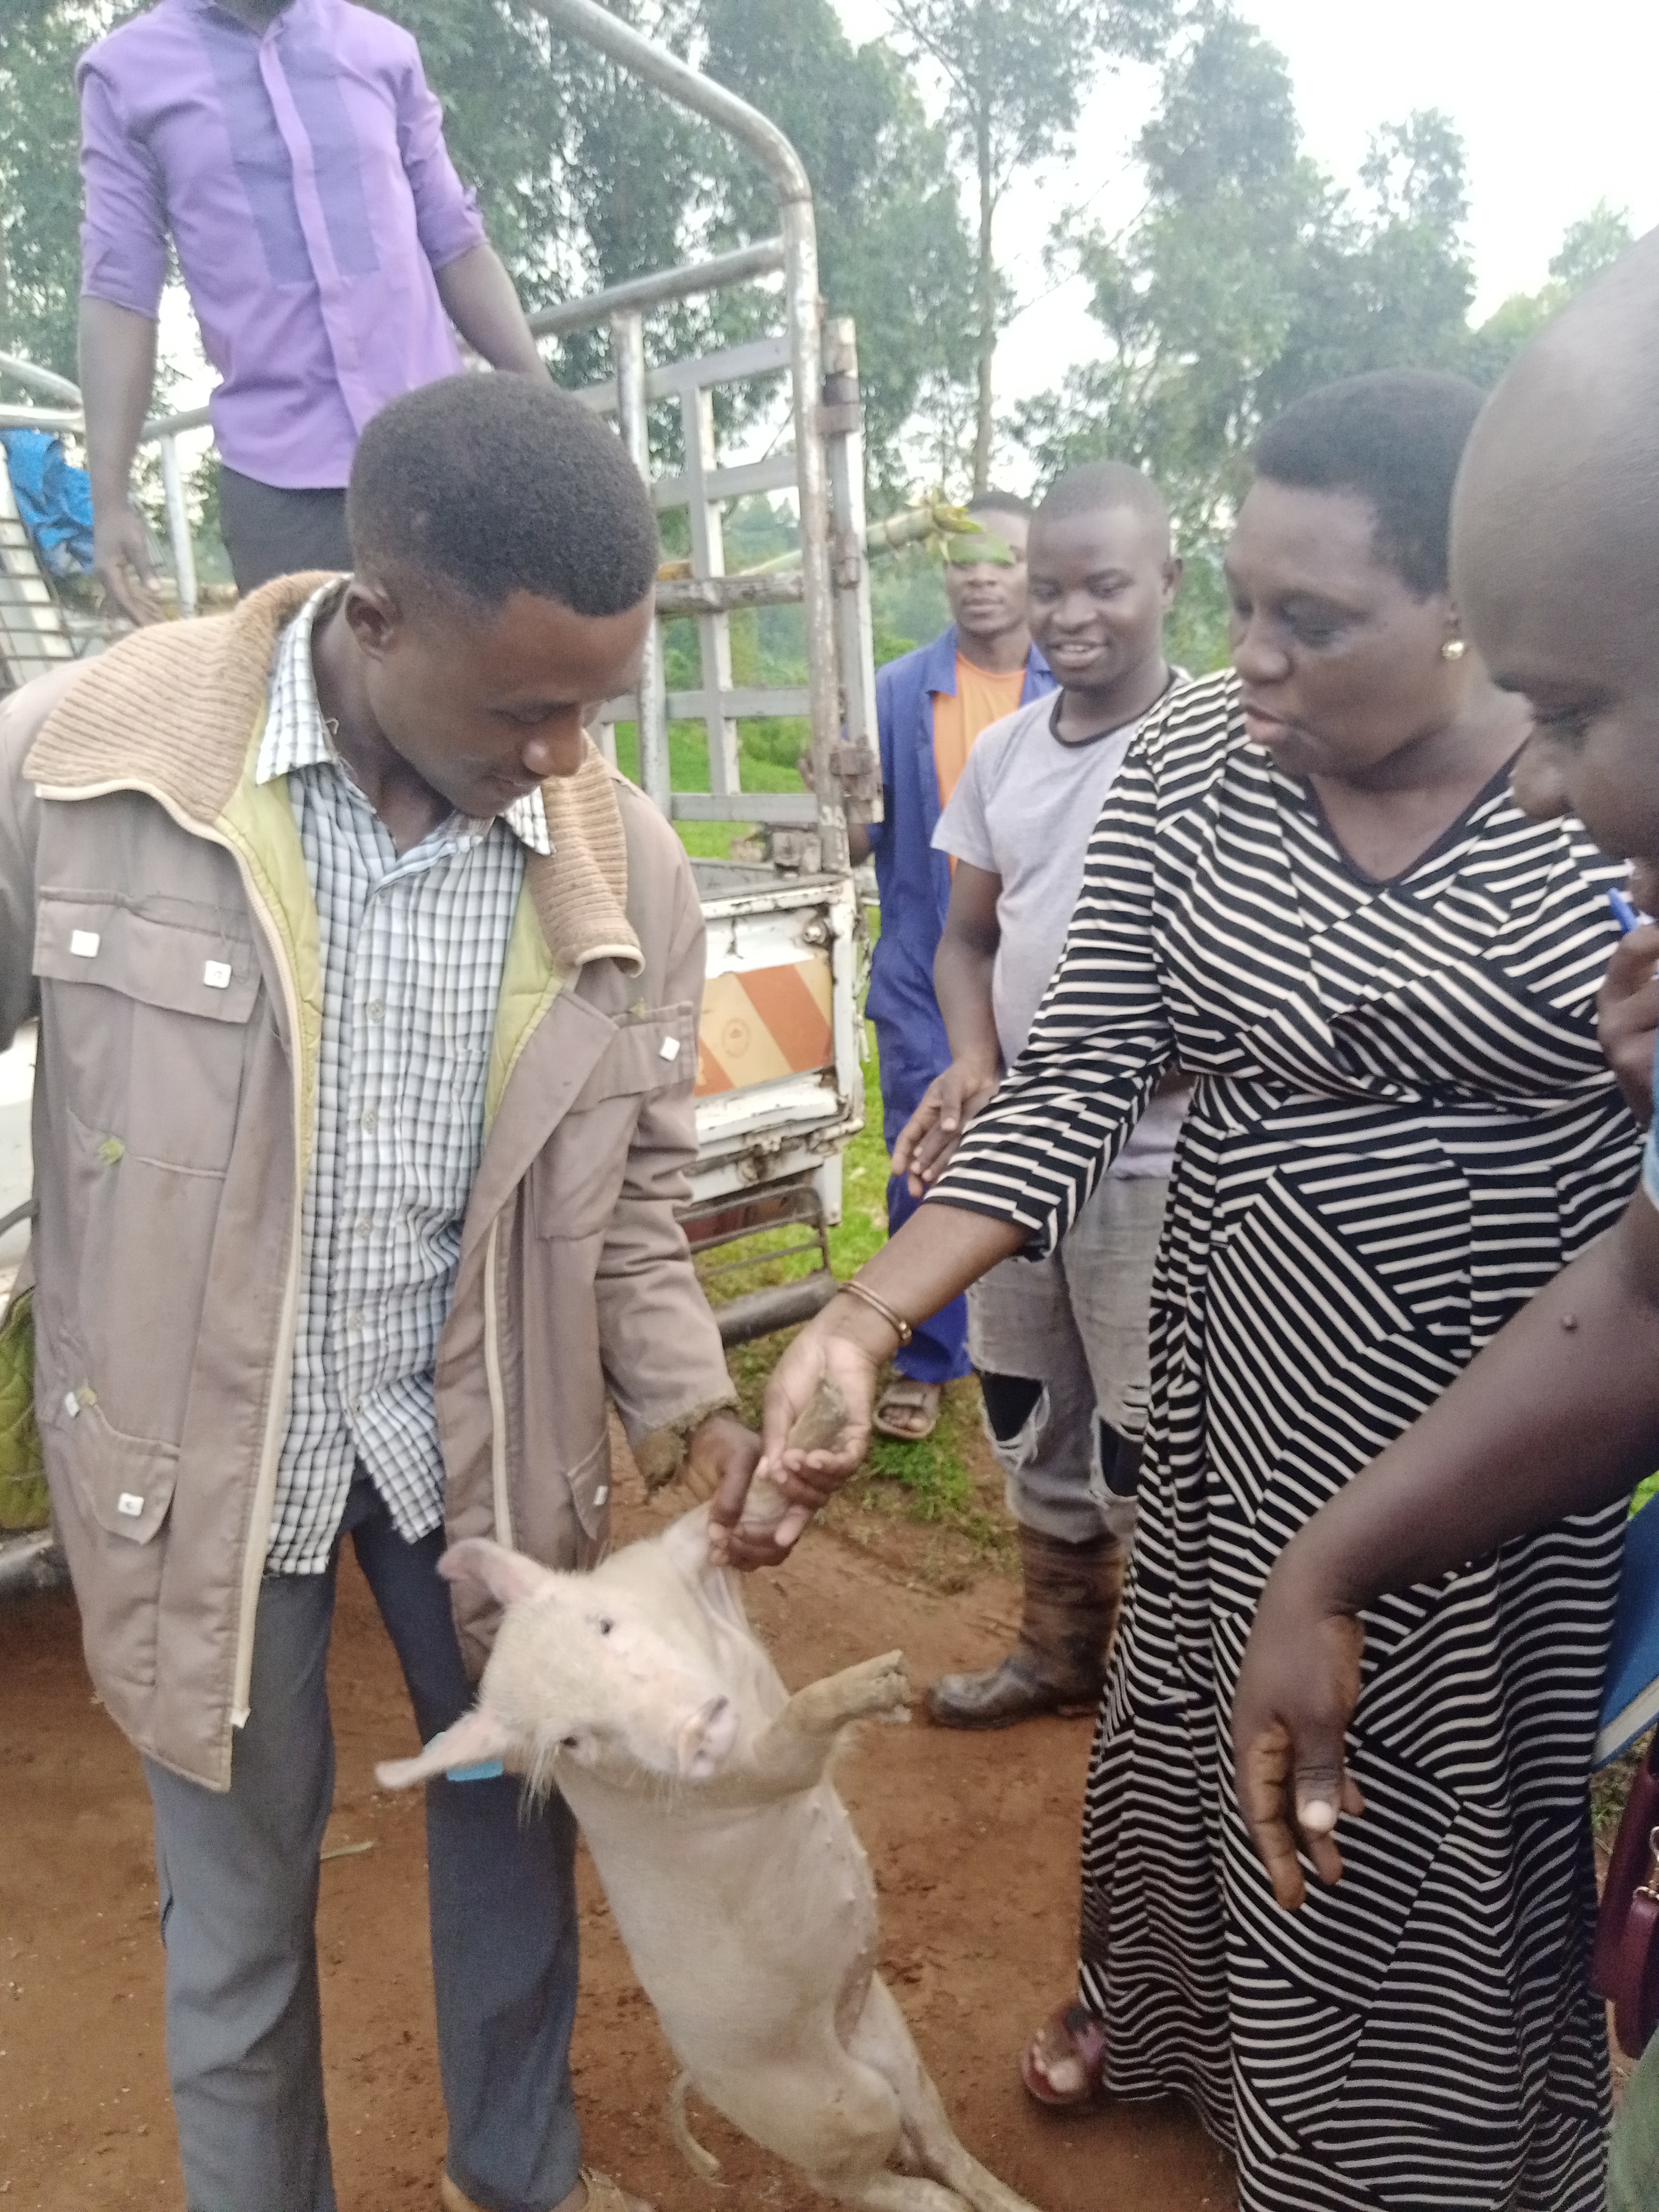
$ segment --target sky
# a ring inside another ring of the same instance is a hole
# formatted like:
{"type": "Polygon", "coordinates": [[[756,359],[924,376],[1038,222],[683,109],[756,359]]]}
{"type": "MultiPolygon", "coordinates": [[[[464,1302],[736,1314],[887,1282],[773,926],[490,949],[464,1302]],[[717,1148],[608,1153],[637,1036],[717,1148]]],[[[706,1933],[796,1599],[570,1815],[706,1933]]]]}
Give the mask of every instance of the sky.
{"type": "MultiPolygon", "coordinates": [[[[1243,0],[1237,7],[1287,58],[1307,150],[1340,184],[1354,183],[1371,132],[1420,108],[1443,108],[1465,140],[1471,205],[1468,231],[1478,288],[1474,314],[1480,319],[1512,293],[1539,289],[1566,227],[1604,198],[1626,210],[1638,234],[1659,223],[1659,166],[1654,161],[1656,97],[1659,97],[1659,8],[1653,0],[1601,0],[1545,6],[1529,0],[1243,0]]],[[[1089,103],[1074,159],[1011,191],[999,221],[999,247],[1023,301],[1045,291],[1042,243],[1060,207],[1083,203],[1109,227],[1133,218],[1138,200],[1133,139],[1156,100],[1156,72],[1138,68],[1103,83],[1089,103]]],[[[1075,281],[1028,306],[1008,332],[999,354],[1000,404],[1052,386],[1065,367],[1095,351],[1083,285],[1075,281]]],[[[885,34],[890,21],[881,0],[836,0],[848,33],[857,40],[885,34]]]]}
{"type": "MultiPolygon", "coordinates": [[[[1512,292],[1536,290],[1566,228],[1603,198],[1626,210],[1638,234],[1659,222],[1659,166],[1654,159],[1656,99],[1659,99],[1659,0],[1236,0],[1237,6],[1287,58],[1308,152],[1340,184],[1354,183],[1371,133],[1421,107],[1443,108],[1465,140],[1471,205],[1468,230],[1478,288],[1474,314],[1481,319],[1512,292]]],[[[1080,281],[1054,284],[1043,268],[1042,246],[1057,213],[1072,204],[1112,228],[1133,219],[1140,196],[1133,142],[1157,100],[1157,71],[1139,66],[1104,79],[1089,101],[1073,158],[1015,185],[999,214],[998,250],[1024,306],[999,348],[998,406],[1056,385],[1067,367],[1093,356],[1097,338],[1080,281]]],[[[170,301],[165,331],[170,353],[193,366],[177,404],[198,402],[210,386],[181,301],[170,301]]],[[[835,0],[849,34],[859,41],[886,34],[890,21],[883,0],[835,0]]],[[[1021,457],[1000,454],[999,475],[1020,489],[1021,457]]]]}

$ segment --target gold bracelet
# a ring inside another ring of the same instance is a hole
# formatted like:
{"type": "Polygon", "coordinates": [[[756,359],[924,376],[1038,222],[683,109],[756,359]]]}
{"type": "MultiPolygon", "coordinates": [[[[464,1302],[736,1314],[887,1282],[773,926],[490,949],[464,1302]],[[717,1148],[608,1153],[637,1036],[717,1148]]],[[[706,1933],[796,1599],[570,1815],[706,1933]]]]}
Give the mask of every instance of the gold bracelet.
{"type": "Polygon", "coordinates": [[[853,1295],[878,1314],[897,1334],[901,1347],[909,1345],[914,1333],[912,1326],[880,1297],[861,1283],[856,1276],[841,1283],[841,1292],[853,1295]]]}

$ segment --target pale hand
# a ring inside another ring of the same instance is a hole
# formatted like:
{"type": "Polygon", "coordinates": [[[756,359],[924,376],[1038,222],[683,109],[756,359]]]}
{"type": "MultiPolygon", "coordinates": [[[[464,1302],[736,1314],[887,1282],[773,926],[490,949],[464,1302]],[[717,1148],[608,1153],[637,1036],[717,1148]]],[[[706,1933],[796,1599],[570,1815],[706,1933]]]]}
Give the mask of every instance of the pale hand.
{"type": "Polygon", "coordinates": [[[920,1197],[944,1173],[967,1125],[995,1091],[1000,1072],[957,1060],[931,1084],[898,1139],[892,1157],[893,1173],[907,1176],[911,1195],[920,1197]]]}

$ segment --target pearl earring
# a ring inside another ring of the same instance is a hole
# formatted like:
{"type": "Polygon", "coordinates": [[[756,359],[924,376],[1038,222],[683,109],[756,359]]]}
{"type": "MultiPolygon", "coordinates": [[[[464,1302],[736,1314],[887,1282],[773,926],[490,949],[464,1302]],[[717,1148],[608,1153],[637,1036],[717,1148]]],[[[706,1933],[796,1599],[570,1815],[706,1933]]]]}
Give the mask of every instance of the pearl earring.
{"type": "Polygon", "coordinates": [[[1451,636],[1444,641],[1440,648],[1441,658],[1450,664],[1459,661],[1465,656],[1467,650],[1467,641],[1460,636],[1451,636]]]}

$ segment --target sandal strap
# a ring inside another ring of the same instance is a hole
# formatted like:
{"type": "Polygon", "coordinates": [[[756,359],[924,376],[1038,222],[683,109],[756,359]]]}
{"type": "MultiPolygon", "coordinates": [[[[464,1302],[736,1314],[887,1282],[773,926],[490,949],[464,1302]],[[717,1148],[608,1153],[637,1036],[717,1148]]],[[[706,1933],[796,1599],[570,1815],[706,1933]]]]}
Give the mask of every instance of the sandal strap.
{"type": "Polygon", "coordinates": [[[587,2212],[632,2212],[635,2200],[630,2199],[612,2178],[585,2166],[580,2171],[580,2177],[587,2188],[587,2212]]]}

